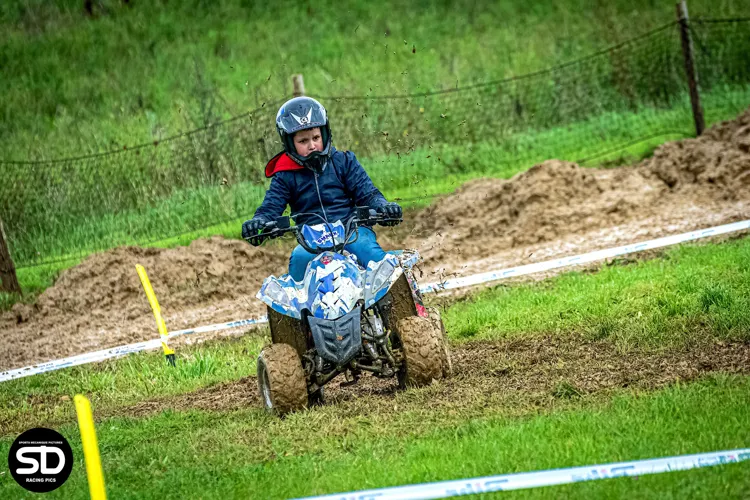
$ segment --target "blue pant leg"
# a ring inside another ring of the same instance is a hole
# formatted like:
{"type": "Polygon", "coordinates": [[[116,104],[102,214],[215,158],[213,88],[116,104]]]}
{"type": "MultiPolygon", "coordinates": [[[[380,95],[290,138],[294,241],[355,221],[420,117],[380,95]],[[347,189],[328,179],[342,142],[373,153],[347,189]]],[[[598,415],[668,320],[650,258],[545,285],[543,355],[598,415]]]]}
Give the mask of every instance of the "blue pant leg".
{"type": "Polygon", "coordinates": [[[304,279],[306,268],[308,264],[316,255],[306,251],[302,246],[297,245],[292,252],[290,256],[289,267],[289,273],[294,280],[300,282],[304,279]]]}
{"type": "Polygon", "coordinates": [[[367,227],[360,227],[358,240],[346,246],[345,249],[356,256],[359,262],[363,267],[367,267],[367,264],[372,261],[381,261],[385,256],[385,252],[376,241],[376,235],[374,231],[367,227]]]}

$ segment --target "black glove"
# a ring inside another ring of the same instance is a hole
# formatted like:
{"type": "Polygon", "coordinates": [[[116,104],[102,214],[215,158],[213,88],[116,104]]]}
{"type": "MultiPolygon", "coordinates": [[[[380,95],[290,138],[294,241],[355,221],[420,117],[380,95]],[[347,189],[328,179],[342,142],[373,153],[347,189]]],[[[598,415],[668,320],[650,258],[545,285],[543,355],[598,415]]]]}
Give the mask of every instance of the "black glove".
{"type": "MultiPolygon", "coordinates": [[[[257,218],[253,218],[244,222],[242,226],[242,238],[247,239],[253,236],[258,236],[260,232],[264,227],[265,221],[257,218]]],[[[251,241],[252,244],[257,244],[253,241],[251,241]]],[[[260,245],[260,242],[256,243],[260,245]]]]}
{"type": "MultiPolygon", "coordinates": [[[[394,202],[389,202],[384,205],[377,208],[377,211],[381,213],[387,217],[391,219],[402,219],[403,215],[402,209],[400,205],[394,202]]],[[[394,225],[398,224],[398,221],[392,221],[383,225],[394,225]]]]}

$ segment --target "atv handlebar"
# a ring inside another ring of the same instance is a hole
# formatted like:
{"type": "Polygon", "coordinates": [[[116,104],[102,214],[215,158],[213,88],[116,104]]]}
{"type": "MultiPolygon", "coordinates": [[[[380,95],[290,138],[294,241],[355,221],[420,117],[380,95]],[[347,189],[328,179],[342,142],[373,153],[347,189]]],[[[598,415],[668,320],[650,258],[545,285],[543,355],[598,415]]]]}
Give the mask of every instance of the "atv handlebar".
{"type": "Polygon", "coordinates": [[[345,243],[323,248],[313,249],[303,239],[301,233],[301,226],[292,226],[290,222],[292,217],[286,216],[281,216],[272,221],[266,222],[260,234],[251,236],[245,239],[252,245],[258,246],[268,239],[274,239],[282,236],[287,233],[292,232],[294,233],[298,243],[307,251],[314,254],[318,254],[327,251],[341,251],[346,244],[352,243],[357,240],[349,241],[351,236],[358,228],[361,225],[369,226],[377,224],[387,226],[392,226],[401,223],[404,219],[389,217],[369,207],[355,207],[355,214],[349,221],[346,226],[345,235],[345,243]]]}

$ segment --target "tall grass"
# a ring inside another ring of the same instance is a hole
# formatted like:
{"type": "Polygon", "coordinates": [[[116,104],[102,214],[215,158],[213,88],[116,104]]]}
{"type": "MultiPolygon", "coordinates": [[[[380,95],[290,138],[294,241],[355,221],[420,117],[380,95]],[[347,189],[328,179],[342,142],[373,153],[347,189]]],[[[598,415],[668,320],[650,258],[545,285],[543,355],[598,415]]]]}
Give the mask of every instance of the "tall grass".
{"type": "MultiPolygon", "coordinates": [[[[125,144],[148,142],[252,109],[291,93],[290,74],[303,73],[309,93],[335,95],[389,94],[447,88],[524,74],[566,61],[622,41],[675,19],[673,5],[650,0],[499,2],[481,5],[467,0],[452,2],[350,2],[344,5],[321,2],[304,5],[288,0],[271,4],[241,0],[154,2],[107,0],[94,2],[92,15],[87,14],[78,0],[9,0],[0,5],[0,24],[5,35],[0,42],[0,64],[3,68],[3,98],[0,103],[0,158],[48,158],[117,148],[125,144]]],[[[691,15],[715,17],[748,14],[746,3],[740,0],[691,0],[691,15]]]]}

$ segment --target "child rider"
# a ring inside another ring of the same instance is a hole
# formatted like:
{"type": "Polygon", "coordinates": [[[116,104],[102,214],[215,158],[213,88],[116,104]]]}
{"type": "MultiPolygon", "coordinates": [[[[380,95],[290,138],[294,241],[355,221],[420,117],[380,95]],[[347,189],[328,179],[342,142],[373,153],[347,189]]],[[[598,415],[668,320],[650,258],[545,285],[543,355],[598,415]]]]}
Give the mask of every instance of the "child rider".
{"type": "MultiPolygon", "coordinates": [[[[265,175],[272,179],[263,201],[251,219],[242,224],[242,237],[246,239],[260,233],[265,223],[281,216],[288,203],[296,224],[312,225],[340,220],[345,223],[354,215],[355,207],[368,206],[391,218],[402,218],[402,209],[397,203],[388,202],[371,180],[352,152],[340,152],[331,145],[331,134],[326,109],[316,100],[305,96],[293,98],[279,108],[275,124],[285,150],[272,158],[265,167],[265,175]]],[[[355,255],[360,265],[364,267],[371,261],[378,261],[384,258],[385,253],[377,242],[375,232],[367,226],[360,226],[358,239],[344,248],[355,255]]],[[[298,245],[290,255],[289,273],[295,281],[302,282],[307,265],[316,256],[298,245]]]]}

